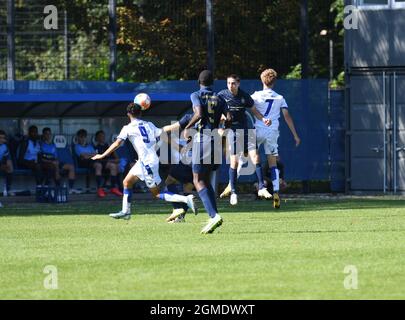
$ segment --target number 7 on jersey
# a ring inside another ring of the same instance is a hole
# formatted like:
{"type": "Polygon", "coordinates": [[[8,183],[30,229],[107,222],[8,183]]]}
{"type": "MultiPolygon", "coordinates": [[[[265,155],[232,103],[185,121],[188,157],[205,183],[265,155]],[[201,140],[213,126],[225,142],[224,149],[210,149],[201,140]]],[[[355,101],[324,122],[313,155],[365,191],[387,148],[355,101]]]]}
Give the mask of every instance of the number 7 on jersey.
{"type": "Polygon", "coordinates": [[[264,117],[267,117],[269,114],[271,110],[272,106],[274,102],[274,99],[268,99],[265,101],[269,104],[268,105],[267,109],[264,115],[264,117]]]}

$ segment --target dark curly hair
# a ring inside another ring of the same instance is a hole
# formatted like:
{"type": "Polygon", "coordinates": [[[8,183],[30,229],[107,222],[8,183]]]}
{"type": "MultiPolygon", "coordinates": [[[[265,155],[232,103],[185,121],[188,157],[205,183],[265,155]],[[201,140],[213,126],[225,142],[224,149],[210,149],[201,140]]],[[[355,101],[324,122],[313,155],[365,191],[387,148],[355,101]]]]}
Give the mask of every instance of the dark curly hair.
{"type": "Polygon", "coordinates": [[[137,118],[138,117],[141,115],[141,110],[142,112],[141,106],[135,103],[131,102],[127,107],[127,113],[137,118]]]}

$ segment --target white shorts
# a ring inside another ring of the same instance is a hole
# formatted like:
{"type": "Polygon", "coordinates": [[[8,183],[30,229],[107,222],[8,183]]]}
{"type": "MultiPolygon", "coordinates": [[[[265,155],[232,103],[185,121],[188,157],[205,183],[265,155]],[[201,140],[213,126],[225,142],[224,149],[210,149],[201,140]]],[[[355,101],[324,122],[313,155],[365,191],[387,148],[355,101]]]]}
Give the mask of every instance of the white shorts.
{"type": "Polygon", "coordinates": [[[278,143],[279,131],[277,130],[273,130],[266,128],[258,127],[256,130],[257,138],[257,142],[259,146],[262,144],[264,145],[265,154],[267,155],[278,156],[278,143]]]}
{"type": "Polygon", "coordinates": [[[133,166],[129,172],[130,175],[136,176],[141,180],[145,182],[148,188],[153,188],[157,186],[161,183],[162,179],[160,178],[159,171],[159,163],[152,165],[144,165],[141,161],[137,161],[135,165],[133,166]]]}

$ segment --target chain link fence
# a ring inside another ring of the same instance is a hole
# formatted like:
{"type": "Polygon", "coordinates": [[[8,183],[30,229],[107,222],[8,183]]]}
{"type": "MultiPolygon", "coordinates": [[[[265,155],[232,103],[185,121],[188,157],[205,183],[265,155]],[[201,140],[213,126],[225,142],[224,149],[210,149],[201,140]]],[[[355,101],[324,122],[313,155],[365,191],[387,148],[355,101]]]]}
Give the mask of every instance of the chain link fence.
{"type": "MultiPolygon", "coordinates": [[[[60,0],[49,1],[39,0],[15,0],[15,52],[16,80],[108,80],[110,58],[108,1],[89,0],[85,2],[60,0]],[[51,13],[44,13],[44,8],[51,3],[57,8],[57,29],[45,29],[44,22],[51,13]]],[[[153,0],[117,0],[117,61],[116,72],[118,81],[141,82],[164,80],[187,80],[196,79],[198,72],[207,66],[207,33],[205,0],[173,0],[169,1],[153,0]]],[[[215,63],[216,77],[223,78],[230,73],[238,73],[244,78],[257,78],[260,71],[269,66],[274,67],[282,77],[300,62],[299,0],[283,1],[251,0],[239,1],[228,1],[214,0],[215,63]]],[[[7,0],[0,0],[0,79],[7,79],[7,0]]],[[[329,9],[327,5],[323,5],[324,11],[329,9]]]]}
{"type": "MultiPolygon", "coordinates": [[[[40,0],[21,0],[15,2],[14,28],[15,42],[15,76],[17,80],[61,80],[74,79],[97,80],[108,80],[109,53],[108,44],[108,33],[103,34],[98,30],[87,30],[83,27],[74,23],[77,19],[69,15],[69,7],[60,4],[50,5],[52,2],[40,0]]],[[[0,74],[0,79],[7,79],[7,0],[0,0],[0,59],[1,63],[0,74]]],[[[83,7],[81,14],[85,16],[92,15],[95,10],[104,21],[106,30],[108,23],[108,7],[103,3],[94,2],[88,7],[83,7]]]]}

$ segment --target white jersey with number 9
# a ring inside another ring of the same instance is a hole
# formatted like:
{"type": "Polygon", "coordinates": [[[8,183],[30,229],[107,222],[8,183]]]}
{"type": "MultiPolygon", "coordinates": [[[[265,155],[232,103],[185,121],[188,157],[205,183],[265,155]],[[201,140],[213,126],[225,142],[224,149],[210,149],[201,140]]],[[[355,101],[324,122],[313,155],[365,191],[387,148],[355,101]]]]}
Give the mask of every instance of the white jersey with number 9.
{"type": "Polygon", "coordinates": [[[131,123],[123,127],[117,139],[124,140],[129,139],[138,155],[138,161],[130,170],[129,174],[136,176],[143,180],[149,188],[157,187],[161,181],[159,174],[159,159],[156,152],[157,137],[161,136],[162,129],[157,128],[153,123],[137,119],[133,119],[131,123]]]}
{"type": "Polygon", "coordinates": [[[156,127],[153,123],[137,119],[134,119],[131,123],[123,127],[117,139],[124,140],[129,139],[138,155],[139,160],[143,162],[146,165],[152,165],[158,163],[159,159],[157,155],[155,147],[157,142],[157,138],[162,134],[162,129],[156,127]]]}

